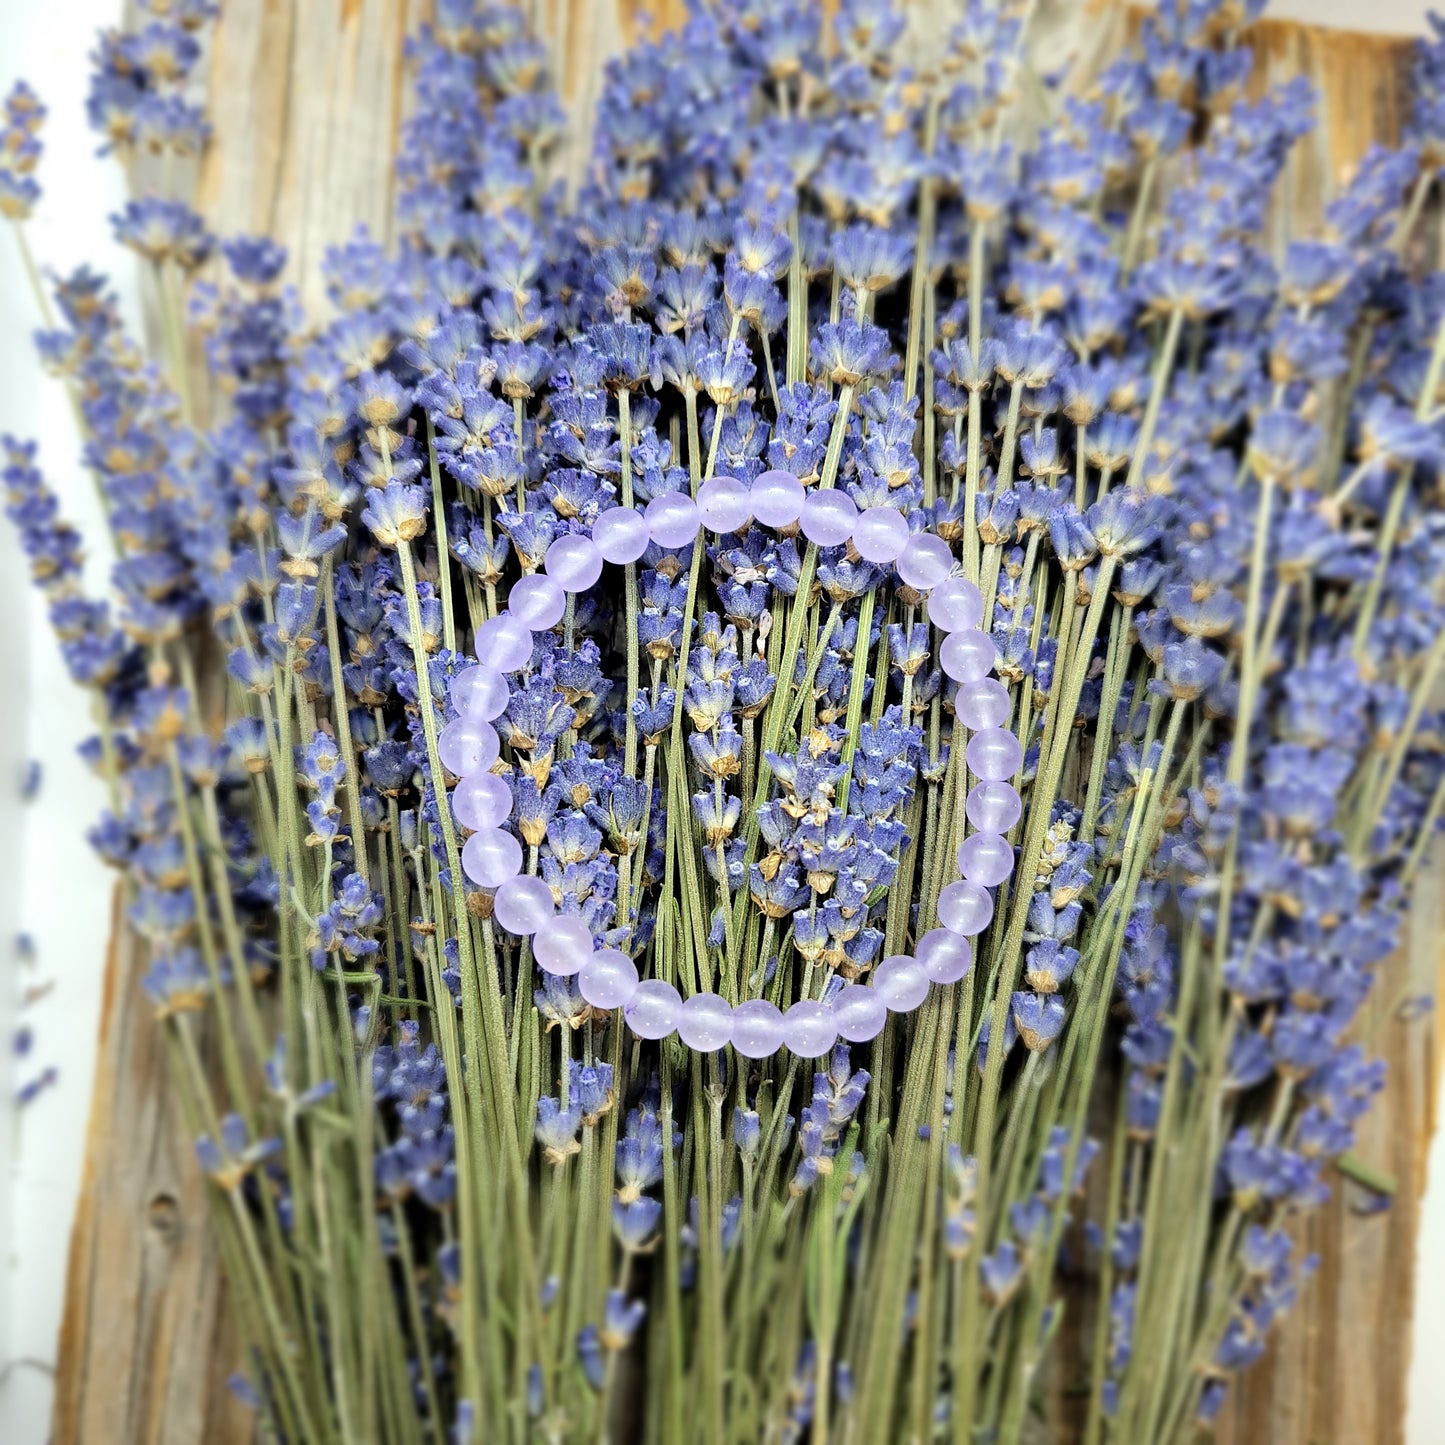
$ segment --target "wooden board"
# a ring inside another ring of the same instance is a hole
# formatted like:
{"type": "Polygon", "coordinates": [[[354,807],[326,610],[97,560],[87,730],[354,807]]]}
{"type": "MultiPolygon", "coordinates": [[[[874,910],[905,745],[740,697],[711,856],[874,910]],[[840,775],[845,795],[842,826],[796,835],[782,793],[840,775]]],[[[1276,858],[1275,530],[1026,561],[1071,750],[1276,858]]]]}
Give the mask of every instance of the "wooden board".
{"type": "MultiPolygon", "coordinates": [[[[56,1390],[54,1438],[61,1445],[145,1441],[228,1445],[250,1439],[250,1418],[223,1386],[239,1362],[186,1133],[168,1097],[165,1060],[137,979],[137,950],[119,933],[109,961],[85,1179],[74,1231],[56,1390]]],[[[290,275],[308,307],[324,302],[318,267],[326,247],[345,240],[359,222],[386,240],[393,203],[391,168],[405,98],[402,40],[429,8],[421,0],[229,0],[217,25],[211,70],[215,141],[199,173],[198,198],[219,233],[272,233],[291,250],[290,275]]],[[[1439,1054],[1434,1024],[1401,1015],[1400,998],[1433,992],[1441,980],[1441,905],[1437,871],[1416,908],[1410,947],[1388,965],[1365,1024],[1390,1067],[1389,1089],[1361,1130],[1359,1155],[1401,1181],[1397,1205],[1385,1215],[1361,1215],[1346,1187],[1310,1223],[1309,1244],[1323,1256],[1320,1273],[1262,1364],[1244,1379],[1219,1428],[1228,1445],[1345,1445],[1402,1440],[1419,1200],[1434,1117],[1439,1054]]],[[[1392,140],[1401,126],[1405,41],[1266,22],[1254,37],[1263,75],[1274,80],[1304,73],[1323,95],[1321,126],[1289,163],[1283,229],[1305,226],[1372,139],[1392,140]]],[[[594,105],[604,63],[643,28],[676,24],[684,11],[678,0],[535,0],[538,29],[571,36],[565,92],[573,118],[594,105]]],[[[1085,75],[1115,52],[1138,17],[1104,1],[1040,0],[1037,13],[1050,70],[1075,54],[1085,75]]],[[[564,155],[564,170],[575,180],[586,160],[584,141],[564,155]]],[[[1067,1360],[1057,1377],[1078,1375],[1067,1360]]]]}
{"type": "Polygon", "coordinates": [[[56,1372],[53,1439],[58,1445],[79,1442],[174,1445],[248,1440],[252,1419],[226,1388],[225,1379],[240,1363],[206,1211],[203,1183],[194,1165],[192,1142],[173,1103],[163,1042],[139,984],[142,951],[121,922],[116,905],[114,940],[107,963],[84,1176],[70,1243],[67,1288],[56,1372]]]}

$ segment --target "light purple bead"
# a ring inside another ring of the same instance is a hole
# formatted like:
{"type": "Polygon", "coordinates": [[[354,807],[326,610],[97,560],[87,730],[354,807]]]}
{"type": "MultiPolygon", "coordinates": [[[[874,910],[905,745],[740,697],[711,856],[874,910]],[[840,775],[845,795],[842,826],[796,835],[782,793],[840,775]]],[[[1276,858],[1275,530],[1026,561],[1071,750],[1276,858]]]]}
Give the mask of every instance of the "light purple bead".
{"type": "Polygon", "coordinates": [[[488,722],[460,718],[448,724],[441,730],[437,740],[438,755],[444,767],[451,773],[459,777],[465,777],[488,770],[499,756],[500,742],[496,729],[488,722]]]}
{"type": "Polygon", "coordinates": [[[1022,761],[1022,747],[1013,733],[1004,728],[994,727],[975,732],[967,745],[966,758],[969,770],[981,779],[991,781],[1006,781],[1015,775],[1022,761]]]}
{"type": "Polygon", "coordinates": [[[640,982],[622,1009],[624,1018],[632,1032],[645,1039],[661,1039],[672,1033],[676,1028],[682,1005],[682,999],[676,988],[664,980],[654,978],[640,982]]]}
{"type": "Polygon", "coordinates": [[[593,524],[593,539],[605,559],[609,562],[623,564],[637,561],[645,553],[650,537],[647,519],[633,508],[615,506],[600,513],[593,524]]]}
{"type": "Polygon", "coordinates": [[[541,968],[555,976],[571,976],[578,973],[595,951],[595,943],[590,929],[584,920],[576,915],[566,915],[551,920],[545,929],[536,934],[533,944],[534,957],[541,968]]]}
{"type": "Polygon", "coordinates": [[[870,507],[860,512],[853,530],[853,547],[865,560],[878,564],[891,563],[899,557],[910,539],[907,519],[894,506],[870,507]]]}
{"type": "Polygon", "coordinates": [[[981,593],[976,585],[962,577],[953,577],[937,585],[930,595],[927,606],[930,621],[942,630],[949,632],[963,631],[977,627],[983,618],[983,603],[981,593]]]}
{"type": "Polygon", "coordinates": [[[465,842],[462,852],[463,871],[474,883],[483,888],[493,889],[520,873],[523,855],[521,845],[515,836],[499,828],[486,828],[474,832],[465,842]]]}
{"type": "Polygon", "coordinates": [[[936,928],[926,933],[919,939],[916,950],[917,959],[930,980],[939,984],[952,984],[964,978],[972,965],[972,949],[966,938],[945,928],[936,928]]]}
{"type": "Polygon", "coordinates": [[[562,620],[566,605],[566,590],[556,579],[544,574],[535,573],[520,578],[513,586],[508,598],[507,610],[534,632],[549,630],[562,620]]]}
{"type": "Polygon", "coordinates": [[[950,884],[940,890],[937,906],[937,916],[941,924],[951,932],[964,936],[973,936],[983,932],[988,926],[994,913],[994,901],[987,889],[974,882],[963,881],[950,884]]]}
{"type": "Polygon", "coordinates": [[[690,496],[680,492],[665,492],[656,496],[648,503],[645,514],[650,536],[659,546],[674,549],[687,546],[696,539],[701,525],[697,505],[690,496]]]}
{"type": "Polygon", "coordinates": [[[533,632],[520,618],[505,613],[484,622],[478,630],[475,647],[479,663],[493,667],[504,673],[516,672],[529,662],[533,651],[533,632]]]}
{"type": "Polygon", "coordinates": [[[883,960],[874,971],[872,987],[891,1012],[906,1013],[916,1009],[927,996],[930,981],[926,972],[916,958],[908,955],[895,955],[883,960]]]}
{"type": "Polygon", "coordinates": [[[872,989],[856,983],[845,985],[829,1002],[839,1037],[848,1042],[859,1043],[871,1040],[881,1032],[887,1020],[887,1007],[882,997],[872,989]]]}
{"type": "Polygon", "coordinates": [[[766,1058],[777,1052],[783,1041],[784,1018],[778,1007],[766,1000],[750,1000],[734,1007],[732,1044],[737,1053],[748,1058],[766,1058]]]}
{"type": "Polygon", "coordinates": [[[1000,834],[1007,833],[1019,820],[1022,810],[1021,798],[1015,788],[1010,783],[999,781],[984,781],[977,784],[969,791],[966,801],[966,817],[980,832],[1000,834]]]}
{"type": "Polygon", "coordinates": [[[505,779],[493,772],[484,771],[463,777],[452,794],[454,813],[458,822],[472,830],[498,827],[510,818],[513,805],[511,789],[505,779]]]}
{"type": "Polygon", "coordinates": [[[636,964],[626,955],[613,947],[596,951],[584,962],[578,974],[578,984],[582,997],[595,1008],[609,1010],[625,1006],[640,986],[636,964]]]}
{"type": "Polygon", "coordinates": [[[944,582],[948,577],[953,564],[952,548],[942,538],[930,533],[920,533],[911,536],[898,557],[897,570],[903,581],[916,591],[927,592],[944,582]]]}
{"type": "Polygon", "coordinates": [[[604,560],[601,550],[592,539],[576,534],[568,534],[556,538],[548,547],[544,564],[545,573],[560,583],[567,592],[574,594],[585,592],[597,582],[601,575],[604,560]]]}
{"type": "Polygon", "coordinates": [[[805,490],[798,478],[789,473],[777,470],[771,470],[761,474],[751,482],[750,495],[751,512],[756,520],[771,528],[786,527],[799,520],[805,499],[805,490]]]}
{"type": "Polygon", "coordinates": [[[1008,690],[998,678],[984,677],[972,682],[960,684],[955,699],[955,711],[960,721],[972,731],[1007,724],[1011,709],[1008,690]]]}
{"type": "Polygon", "coordinates": [[[712,1052],[722,1047],[731,1040],[733,1029],[733,1010],[727,1000],[715,993],[703,992],[691,996],[683,1002],[677,1021],[677,1031],[682,1041],[689,1047],[700,1052],[712,1052]]]}
{"type": "Polygon", "coordinates": [[[970,836],[959,846],[957,858],[959,869],[965,880],[989,888],[1000,885],[1010,877],[1014,866],[1014,852],[1007,840],[998,834],[979,832],[970,836]]]}
{"type": "Polygon", "coordinates": [[[497,888],[494,901],[494,916],[498,924],[509,933],[522,937],[529,937],[550,926],[555,916],[555,901],[550,886],[539,877],[519,875],[508,880],[497,888]]]}
{"type": "Polygon", "coordinates": [[[996,649],[992,638],[973,628],[950,633],[939,649],[940,664],[947,675],[960,683],[970,683],[986,677],[996,664],[996,649]]]}
{"type": "Polygon", "coordinates": [[[751,496],[746,484],[732,477],[713,477],[704,482],[698,490],[697,505],[702,522],[710,530],[719,534],[728,534],[741,530],[747,523],[752,514],[751,496]]]}
{"type": "Polygon", "coordinates": [[[809,492],[804,500],[801,516],[801,527],[805,536],[820,547],[831,547],[840,545],[848,540],[852,534],[858,512],[857,506],[847,494],[834,488],[809,492]]]}
{"type": "Polygon", "coordinates": [[[830,1052],[837,1040],[838,1032],[828,1005],[812,1000],[799,1000],[791,1005],[783,1017],[783,1041],[794,1054],[801,1058],[817,1058],[830,1052]]]}
{"type": "Polygon", "coordinates": [[[510,689],[502,673],[493,667],[471,666],[464,669],[452,678],[449,691],[450,698],[457,709],[464,717],[478,721],[492,721],[504,711],[510,699],[510,689]]]}

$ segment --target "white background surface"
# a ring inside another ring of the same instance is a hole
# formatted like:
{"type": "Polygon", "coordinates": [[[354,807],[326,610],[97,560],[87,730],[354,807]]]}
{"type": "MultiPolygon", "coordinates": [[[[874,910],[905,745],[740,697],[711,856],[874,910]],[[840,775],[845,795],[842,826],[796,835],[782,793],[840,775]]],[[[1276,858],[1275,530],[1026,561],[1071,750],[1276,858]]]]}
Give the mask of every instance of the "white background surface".
{"type": "MultiPolygon", "coordinates": [[[[85,699],[70,683],[31,589],[11,528],[0,519],[0,1020],[5,1078],[0,1083],[0,1440],[6,1445],[38,1445],[46,1439],[51,1388],[46,1368],[54,1362],[70,1224],[79,1183],[91,1089],[101,976],[110,922],[110,876],[80,839],[104,804],[103,789],[74,754],[89,730],[85,699]],[[21,1112],[13,1107],[14,1089],[50,1063],[60,1069],[59,1082],[21,1112]],[[27,758],[39,760],[44,776],[35,802],[22,804],[19,790],[27,758]],[[21,1022],[35,1035],[29,1058],[14,1060],[9,1041],[21,1022]],[[35,964],[19,964],[13,942],[22,930],[35,940],[35,964]],[[40,1002],[22,1006],[24,991],[47,983],[52,989],[40,1002]]],[[[135,319],[134,273],[128,256],[113,243],[106,218],[124,198],[117,166],[95,156],[96,140],[83,124],[86,63],[93,31],[119,15],[118,0],[66,0],[62,7],[29,0],[0,0],[0,89],[24,74],[50,109],[42,174],[45,197],[29,232],[33,252],[60,271],[86,260],[113,277],[129,319],[135,319]]],[[[39,322],[10,234],[0,235],[0,431],[41,438],[41,465],[89,540],[103,535],[88,480],[79,465],[75,427],[60,385],[38,374],[27,338],[39,322]]],[[[1409,1445],[1440,1445],[1445,1439],[1445,1371],[1435,1365],[1437,1342],[1445,1338],[1445,1147],[1436,1138],[1420,1246],[1408,1432],[1409,1445]]],[[[1423,29],[1424,0],[1281,0],[1270,13],[1396,33],[1423,29]]],[[[97,592],[104,583],[105,558],[92,555],[88,578],[97,592]]]]}
{"type": "MultiPolygon", "coordinates": [[[[51,1378],[27,1361],[54,1362],[71,1217],[78,1190],[92,1082],[100,984],[110,926],[111,875],[82,840],[84,831],[104,807],[104,788],[74,753],[90,731],[86,699],[66,675],[9,522],[0,517],[0,1009],[5,1079],[0,1097],[0,1370],[0,1440],[7,1445],[38,1445],[47,1438],[51,1378]],[[49,1064],[59,1068],[59,1082],[23,1110],[13,1108],[15,1089],[49,1064]],[[27,758],[40,761],[43,781],[34,802],[22,803],[19,790],[27,758]],[[28,1058],[15,1060],[10,1041],[21,1022],[35,1038],[28,1058]],[[18,964],[13,941],[21,930],[35,939],[34,966],[18,964]],[[52,991],[30,1007],[19,1004],[26,989],[49,983],[52,991]]],[[[0,88],[23,74],[49,107],[41,179],[46,193],[28,232],[32,251],[61,272],[85,261],[115,277],[126,301],[131,257],[112,242],[107,217],[124,199],[117,164],[96,157],[97,141],[83,121],[88,55],[94,31],[120,15],[117,0],[67,0],[60,6],[28,0],[0,0],[0,88]]],[[[40,322],[8,223],[0,236],[0,432],[41,440],[40,463],[90,547],[86,581],[99,594],[109,565],[95,550],[104,531],[89,479],[80,467],[75,424],[59,382],[41,376],[28,338],[40,322]]]]}

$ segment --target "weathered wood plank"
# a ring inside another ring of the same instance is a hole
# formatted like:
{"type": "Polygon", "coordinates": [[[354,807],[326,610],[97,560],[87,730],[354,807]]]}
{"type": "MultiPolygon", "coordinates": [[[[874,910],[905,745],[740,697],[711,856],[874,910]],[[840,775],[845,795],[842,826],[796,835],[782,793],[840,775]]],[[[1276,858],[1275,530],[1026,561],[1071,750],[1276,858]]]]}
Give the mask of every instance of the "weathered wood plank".
{"type": "MultiPolygon", "coordinates": [[[[227,1445],[250,1438],[250,1418],[223,1387],[238,1361],[188,1138],[167,1086],[165,1056],[137,982],[137,950],[118,932],[109,963],[84,1186],[74,1229],[56,1395],[55,1439],[63,1445],[139,1440],[227,1445]]],[[[425,0],[232,0],[217,25],[211,72],[214,143],[201,169],[197,196],[220,233],[272,233],[291,253],[289,274],[307,307],[324,305],[318,265],[326,247],[346,239],[359,222],[387,240],[394,200],[392,165],[404,102],[403,36],[431,10],[425,0]]],[[[1389,1214],[1362,1216],[1345,1188],[1309,1225],[1309,1244],[1322,1255],[1321,1271],[1262,1363],[1243,1380],[1218,1429],[1227,1445],[1312,1445],[1401,1439],[1414,1247],[1440,1058],[1433,1023],[1403,1019],[1396,1005],[1404,993],[1428,993],[1441,976],[1442,907],[1437,872],[1417,905],[1409,948],[1390,964],[1363,1026],[1392,1068],[1389,1090],[1360,1132],[1360,1157],[1399,1176],[1400,1196],[1389,1214]]],[[[1323,95],[1321,128],[1289,163],[1281,235],[1312,218],[1371,141],[1397,136],[1405,110],[1402,41],[1267,22],[1253,36],[1262,79],[1307,75],[1323,95]]],[[[575,137],[560,166],[575,182],[586,162],[590,114],[606,61],[645,27],[653,33],[682,19],[682,0],[534,0],[534,19],[542,33],[566,36],[565,95],[575,137]]],[[[1080,80],[1096,72],[1139,20],[1108,0],[1039,0],[1049,69],[1075,52],[1080,80]]],[[[1091,1333],[1086,1313],[1066,1326],[1071,1355],[1054,1374],[1062,1386],[1083,1377],[1091,1333]]],[[[1067,1439],[1076,1414],[1055,1393],[1050,1439],[1067,1439]]]]}
{"type": "Polygon", "coordinates": [[[196,1441],[241,1441],[250,1437],[250,1417],[223,1386],[238,1361],[227,1314],[220,1306],[223,1289],[214,1243],[207,1225],[203,1183],[193,1165],[192,1143],[169,1085],[166,1054],[139,985],[141,951],[122,924],[117,900],[113,943],[107,965],[84,1177],[71,1238],[67,1288],[55,1387],[53,1437],[56,1442],[153,1442],[157,1445],[192,1445],[196,1441]]]}

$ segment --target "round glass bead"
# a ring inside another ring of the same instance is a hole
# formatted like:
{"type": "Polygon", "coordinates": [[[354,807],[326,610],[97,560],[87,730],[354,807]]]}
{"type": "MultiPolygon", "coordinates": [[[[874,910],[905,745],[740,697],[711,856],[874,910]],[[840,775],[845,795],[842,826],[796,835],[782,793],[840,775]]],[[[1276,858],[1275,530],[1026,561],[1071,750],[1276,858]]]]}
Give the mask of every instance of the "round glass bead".
{"type": "Polygon", "coordinates": [[[506,613],[483,622],[476,636],[476,653],[479,663],[493,667],[504,673],[516,672],[530,661],[533,649],[532,630],[519,618],[506,613]]]}
{"type": "Polygon", "coordinates": [[[627,955],[614,948],[605,948],[594,953],[583,964],[577,976],[579,989],[583,998],[596,1009],[609,1010],[625,1006],[640,985],[636,965],[627,955]]]}
{"type": "Polygon", "coordinates": [[[697,507],[702,524],[715,533],[722,535],[739,531],[746,525],[752,514],[750,493],[746,484],[732,477],[713,477],[704,482],[698,490],[697,507]]]}
{"type": "Polygon", "coordinates": [[[927,995],[930,981],[926,972],[917,959],[909,955],[894,955],[883,960],[875,969],[872,987],[891,1012],[907,1013],[918,1007],[927,995]]]}
{"type": "Polygon", "coordinates": [[[1021,798],[1015,788],[1010,783],[999,781],[984,781],[977,784],[969,791],[966,801],[966,818],[982,833],[1006,834],[1019,820],[1022,810],[1021,798]]]}
{"type": "Polygon", "coordinates": [[[953,632],[946,637],[939,650],[940,664],[947,675],[960,683],[971,683],[986,677],[996,664],[996,649],[992,638],[974,628],[953,632]]]}
{"type": "Polygon", "coordinates": [[[508,598],[507,609],[510,614],[517,617],[533,632],[549,630],[562,620],[566,605],[566,589],[555,579],[540,572],[522,577],[514,584],[508,598]]]}
{"type": "Polygon", "coordinates": [[[541,968],[556,976],[571,976],[578,973],[595,951],[595,943],[590,928],[579,915],[564,915],[549,922],[546,928],[536,934],[533,944],[534,957],[541,968]]]}
{"type": "Polygon", "coordinates": [[[478,721],[492,721],[505,710],[510,698],[510,689],[503,674],[495,668],[475,665],[464,669],[453,677],[450,684],[449,696],[461,716],[478,721]]]}
{"type": "Polygon", "coordinates": [[[996,727],[982,730],[974,734],[967,745],[966,758],[969,769],[979,778],[988,781],[1006,781],[1015,775],[1022,762],[1022,748],[1016,736],[1007,729],[996,727]]]}
{"type": "Polygon", "coordinates": [[[975,936],[988,927],[994,913],[994,901],[987,889],[974,882],[960,881],[948,885],[940,890],[936,911],[940,923],[951,932],[963,936],[975,936]]]}
{"type": "Polygon", "coordinates": [[[520,872],[523,857],[521,844],[516,837],[500,828],[484,828],[472,833],[462,848],[462,865],[467,877],[480,887],[494,889],[520,872]]]}
{"type": "Polygon", "coordinates": [[[604,560],[601,550],[592,539],[578,534],[569,534],[555,538],[547,549],[544,565],[545,573],[560,583],[567,592],[575,594],[587,591],[600,579],[604,560]]]}
{"type": "Polygon", "coordinates": [[[766,526],[777,529],[788,526],[799,520],[805,498],[805,489],[797,477],[781,470],[770,470],[753,479],[750,489],[750,505],[754,518],[766,526]]]}
{"type": "Polygon", "coordinates": [[[452,796],[454,814],[458,822],[470,830],[498,827],[511,817],[513,802],[511,789],[504,778],[489,770],[463,777],[454,790],[452,796]]]}
{"type": "Polygon", "coordinates": [[[831,488],[809,492],[805,498],[801,514],[801,528],[805,536],[820,547],[831,547],[841,545],[851,537],[859,509],[847,493],[831,488]]]}
{"type": "Polygon", "coordinates": [[[509,933],[522,937],[529,937],[550,925],[555,916],[555,902],[551,888],[540,877],[520,875],[509,879],[497,888],[494,901],[494,917],[497,923],[509,933]]]}
{"type": "Polygon", "coordinates": [[[647,519],[633,508],[615,506],[600,513],[593,524],[593,539],[606,561],[613,563],[624,564],[637,561],[645,553],[650,537],[647,519]]]}
{"type": "Polygon", "coordinates": [[[631,1031],[644,1039],[661,1039],[672,1033],[676,1028],[683,1001],[677,989],[664,980],[654,978],[640,982],[623,1008],[623,1016],[631,1031]]]}
{"type": "Polygon", "coordinates": [[[829,1001],[838,1036],[848,1042],[859,1043],[871,1040],[881,1032],[886,1022],[888,1010],[883,998],[871,988],[856,983],[846,985],[829,1001]]]}
{"type": "Polygon", "coordinates": [[[1009,694],[1003,683],[995,677],[983,677],[976,681],[960,684],[955,699],[955,711],[960,721],[972,731],[1005,725],[1011,713],[1009,694]]]}
{"type": "Polygon", "coordinates": [[[939,984],[950,984],[959,981],[967,974],[972,963],[972,948],[965,937],[946,928],[934,928],[917,941],[916,954],[919,963],[930,980],[939,984]]]}
{"type": "Polygon", "coordinates": [[[437,744],[438,755],[444,767],[451,773],[462,778],[486,771],[496,762],[500,751],[500,740],[495,728],[488,722],[460,718],[447,724],[438,735],[437,744]]]}
{"type": "Polygon", "coordinates": [[[952,548],[942,538],[930,533],[920,533],[911,536],[898,557],[896,566],[899,575],[908,586],[919,592],[927,592],[944,582],[948,577],[953,564],[952,548]]]}
{"type": "Polygon", "coordinates": [[[998,886],[1008,879],[1014,868],[1014,853],[1012,847],[1004,837],[994,833],[979,832],[970,836],[959,846],[957,858],[959,869],[965,881],[975,883],[987,888],[998,886]]]}
{"type": "Polygon", "coordinates": [[[651,539],[662,547],[673,549],[685,547],[696,539],[701,525],[697,505],[689,495],[681,492],[665,492],[657,495],[647,505],[645,515],[651,539]]]}
{"type": "Polygon", "coordinates": [[[876,564],[888,564],[897,559],[909,541],[909,530],[906,518],[894,506],[870,507],[860,512],[853,530],[853,546],[861,557],[876,564]]]}
{"type": "Polygon", "coordinates": [[[813,1000],[799,1000],[791,1005],[783,1017],[783,1041],[794,1054],[801,1058],[817,1058],[830,1052],[837,1040],[838,1032],[830,1009],[826,1004],[813,1000]]]}
{"type": "Polygon", "coordinates": [[[929,619],[934,625],[947,632],[963,631],[977,627],[983,618],[983,605],[981,593],[975,584],[961,577],[952,577],[934,587],[929,597],[927,607],[929,619]]]}
{"type": "Polygon", "coordinates": [[[777,1052],[783,1041],[783,1014],[768,1000],[750,1000],[734,1007],[732,1044],[737,1053],[747,1058],[766,1058],[777,1052]]]}
{"type": "Polygon", "coordinates": [[[700,1052],[713,1052],[731,1041],[733,1029],[733,1010],[727,1000],[715,993],[704,992],[690,996],[682,1004],[677,1023],[677,1031],[682,1041],[689,1047],[700,1052]]]}

